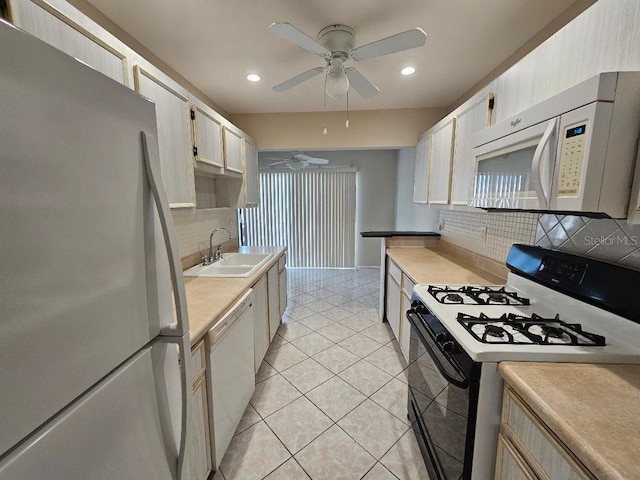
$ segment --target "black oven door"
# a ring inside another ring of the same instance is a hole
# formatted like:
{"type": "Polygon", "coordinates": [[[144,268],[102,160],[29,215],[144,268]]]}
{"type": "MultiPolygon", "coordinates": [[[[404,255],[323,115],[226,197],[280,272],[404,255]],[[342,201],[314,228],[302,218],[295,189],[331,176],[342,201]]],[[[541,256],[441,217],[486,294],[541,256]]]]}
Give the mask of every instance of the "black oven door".
{"type": "Polygon", "coordinates": [[[423,305],[414,303],[406,315],[411,327],[408,407],[410,419],[430,476],[432,480],[470,479],[471,475],[479,383],[480,364],[474,362],[451,337],[439,321],[423,305]]]}

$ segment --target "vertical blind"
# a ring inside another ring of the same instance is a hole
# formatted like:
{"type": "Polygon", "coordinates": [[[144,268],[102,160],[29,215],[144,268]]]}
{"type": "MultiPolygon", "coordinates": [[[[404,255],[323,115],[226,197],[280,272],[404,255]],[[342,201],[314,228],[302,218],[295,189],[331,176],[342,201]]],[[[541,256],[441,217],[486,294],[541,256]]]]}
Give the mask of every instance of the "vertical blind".
{"type": "Polygon", "coordinates": [[[247,244],[259,246],[280,245],[288,246],[288,267],[341,268],[353,268],[355,264],[355,204],[356,172],[352,169],[338,170],[319,170],[286,171],[260,172],[260,205],[256,208],[247,208],[242,210],[243,219],[247,244]]]}

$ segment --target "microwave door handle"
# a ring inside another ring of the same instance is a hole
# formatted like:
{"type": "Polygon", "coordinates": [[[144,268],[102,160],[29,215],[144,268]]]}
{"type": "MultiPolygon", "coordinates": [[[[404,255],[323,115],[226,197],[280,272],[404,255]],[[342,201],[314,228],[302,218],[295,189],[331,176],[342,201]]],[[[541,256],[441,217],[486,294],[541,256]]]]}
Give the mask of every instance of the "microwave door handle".
{"type": "Polygon", "coordinates": [[[545,191],[545,186],[542,177],[542,168],[545,162],[542,161],[542,156],[545,155],[547,165],[550,161],[550,149],[547,147],[556,128],[558,119],[554,119],[549,122],[545,131],[534,153],[531,170],[531,181],[538,200],[542,209],[548,208],[550,202],[549,193],[545,191]]]}

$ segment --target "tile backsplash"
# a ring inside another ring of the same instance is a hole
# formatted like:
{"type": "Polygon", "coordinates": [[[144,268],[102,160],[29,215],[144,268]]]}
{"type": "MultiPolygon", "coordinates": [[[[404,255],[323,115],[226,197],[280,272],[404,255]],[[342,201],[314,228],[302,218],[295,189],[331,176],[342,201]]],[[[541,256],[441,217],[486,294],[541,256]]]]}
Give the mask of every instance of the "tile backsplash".
{"type": "Polygon", "coordinates": [[[625,220],[597,219],[568,215],[545,214],[540,216],[535,235],[535,244],[542,247],[597,259],[635,269],[640,271],[640,225],[627,224],[625,220]]]}
{"type": "Polygon", "coordinates": [[[459,209],[454,210],[442,210],[440,214],[440,223],[442,238],[455,245],[503,263],[512,244],[517,243],[529,244],[589,257],[635,269],[640,271],[640,225],[629,224],[624,220],[596,219],[572,215],[540,214],[520,212],[486,212],[481,210],[459,209]]]}
{"type": "Polygon", "coordinates": [[[440,224],[442,239],[461,247],[500,262],[504,262],[511,246],[515,243],[533,244],[539,215],[531,213],[517,212],[489,212],[473,209],[462,209],[458,210],[442,210],[440,214],[440,224]]]}
{"type": "MultiPolygon", "coordinates": [[[[217,227],[224,227],[231,231],[233,238],[238,239],[237,218],[237,210],[229,208],[218,208],[216,209],[204,209],[200,210],[186,209],[178,209],[172,210],[172,214],[176,229],[179,251],[182,258],[189,256],[202,251],[208,248],[209,237],[213,229],[217,227]]],[[[223,243],[228,240],[228,235],[223,231],[216,234],[213,239],[213,244],[218,245],[223,243]]]]}

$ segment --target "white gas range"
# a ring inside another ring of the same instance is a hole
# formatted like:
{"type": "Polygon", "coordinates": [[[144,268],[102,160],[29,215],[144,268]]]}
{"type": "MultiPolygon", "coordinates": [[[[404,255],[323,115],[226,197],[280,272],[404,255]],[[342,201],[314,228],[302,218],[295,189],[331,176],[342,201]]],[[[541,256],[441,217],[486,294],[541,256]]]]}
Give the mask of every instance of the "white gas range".
{"type": "Polygon", "coordinates": [[[407,317],[411,326],[410,360],[416,360],[409,368],[409,417],[415,421],[414,429],[432,479],[484,479],[493,477],[503,382],[497,372],[497,363],[504,360],[589,363],[640,363],[640,306],[634,304],[633,285],[640,285],[640,272],[584,258],[534,247],[514,245],[506,263],[511,270],[506,285],[416,285],[407,317]]]}

